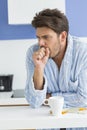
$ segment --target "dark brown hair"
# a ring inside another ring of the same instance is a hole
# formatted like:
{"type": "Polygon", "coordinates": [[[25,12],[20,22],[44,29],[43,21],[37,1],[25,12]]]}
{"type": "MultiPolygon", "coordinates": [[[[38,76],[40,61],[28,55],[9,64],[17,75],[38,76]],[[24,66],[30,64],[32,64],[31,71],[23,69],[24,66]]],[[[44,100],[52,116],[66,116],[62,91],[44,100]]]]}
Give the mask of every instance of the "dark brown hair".
{"type": "Polygon", "coordinates": [[[69,27],[68,20],[66,16],[61,11],[57,9],[46,9],[44,10],[43,10],[38,13],[36,13],[36,14],[32,21],[32,26],[36,28],[41,27],[47,27],[53,30],[58,34],[59,34],[64,31],[66,31],[68,35],[69,27]]]}

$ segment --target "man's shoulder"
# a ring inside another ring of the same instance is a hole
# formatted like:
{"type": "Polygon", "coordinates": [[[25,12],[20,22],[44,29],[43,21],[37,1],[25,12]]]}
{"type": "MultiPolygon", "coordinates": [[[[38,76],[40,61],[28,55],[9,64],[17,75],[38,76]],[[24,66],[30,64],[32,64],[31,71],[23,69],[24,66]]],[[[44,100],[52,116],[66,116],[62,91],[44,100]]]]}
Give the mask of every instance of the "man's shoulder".
{"type": "Polygon", "coordinates": [[[72,36],[73,41],[73,45],[74,47],[82,50],[82,49],[87,51],[87,38],[83,37],[80,37],[72,36]]]}
{"type": "Polygon", "coordinates": [[[82,60],[83,61],[82,59],[84,59],[85,57],[87,57],[87,43],[86,40],[84,40],[83,38],[80,37],[76,37],[74,36],[72,38],[73,39],[73,55],[75,59],[75,57],[78,57],[78,59],[82,60]],[[81,58],[82,58],[82,59],[81,58]]]}
{"type": "Polygon", "coordinates": [[[72,36],[73,41],[80,45],[84,45],[82,44],[87,45],[87,38],[86,37],[82,37],[72,36]]]}

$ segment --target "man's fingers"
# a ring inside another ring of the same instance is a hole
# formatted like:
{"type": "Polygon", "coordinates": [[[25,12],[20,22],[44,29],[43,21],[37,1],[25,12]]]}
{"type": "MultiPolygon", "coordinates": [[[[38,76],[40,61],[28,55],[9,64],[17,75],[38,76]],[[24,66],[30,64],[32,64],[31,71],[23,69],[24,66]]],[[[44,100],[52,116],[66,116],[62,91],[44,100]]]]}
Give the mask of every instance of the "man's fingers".
{"type": "Polygon", "coordinates": [[[46,53],[45,54],[48,58],[50,54],[50,52],[49,48],[46,48],[46,53]]]}
{"type": "Polygon", "coordinates": [[[42,49],[38,50],[35,54],[38,60],[42,59],[45,55],[45,49],[44,48],[40,48],[42,49]]]}
{"type": "Polygon", "coordinates": [[[35,54],[34,54],[37,60],[40,60],[44,58],[45,57],[49,58],[47,57],[49,57],[49,52],[50,54],[49,48],[43,48],[39,49],[36,53],[35,51],[35,54]]]}

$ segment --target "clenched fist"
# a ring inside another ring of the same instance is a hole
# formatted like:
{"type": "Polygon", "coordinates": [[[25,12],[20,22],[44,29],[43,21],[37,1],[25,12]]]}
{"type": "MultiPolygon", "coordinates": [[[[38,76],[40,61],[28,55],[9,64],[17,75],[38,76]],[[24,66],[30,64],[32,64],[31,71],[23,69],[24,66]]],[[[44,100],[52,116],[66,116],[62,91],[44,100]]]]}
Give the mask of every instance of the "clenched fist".
{"type": "Polygon", "coordinates": [[[33,56],[33,60],[36,68],[37,66],[41,68],[44,68],[46,64],[49,57],[50,52],[49,48],[47,48],[41,47],[38,51],[34,52],[33,56]]]}

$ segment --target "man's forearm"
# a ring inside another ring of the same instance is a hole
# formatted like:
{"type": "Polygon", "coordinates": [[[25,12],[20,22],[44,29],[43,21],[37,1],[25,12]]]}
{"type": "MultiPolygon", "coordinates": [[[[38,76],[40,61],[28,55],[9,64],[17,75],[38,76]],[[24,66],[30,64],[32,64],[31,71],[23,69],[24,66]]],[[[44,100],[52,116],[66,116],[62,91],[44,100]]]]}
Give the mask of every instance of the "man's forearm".
{"type": "Polygon", "coordinates": [[[44,81],[43,74],[43,70],[39,69],[40,68],[35,68],[34,73],[33,79],[34,83],[35,89],[42,90],[43,89],[44,81]]]}

